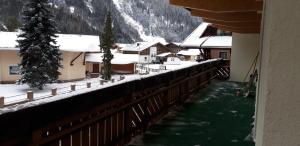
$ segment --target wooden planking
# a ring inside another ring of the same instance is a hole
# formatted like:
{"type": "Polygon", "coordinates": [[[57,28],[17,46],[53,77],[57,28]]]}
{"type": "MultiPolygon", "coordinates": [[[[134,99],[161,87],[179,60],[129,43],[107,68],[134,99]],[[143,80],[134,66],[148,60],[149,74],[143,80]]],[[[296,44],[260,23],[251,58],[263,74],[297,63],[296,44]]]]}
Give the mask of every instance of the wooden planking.
{"type": "Polygon", "coordinates": [[[203,18],[212,19],[222,21],[261,21],[262,17],[262,15],[261,13],[257,13],[257,11],[238,12],[220,12],[210,11],[200,10],[192,9],[191,11],[191,15],[195,16],[199,16],[203,18]]]}
{"type": "Polygon", "coordinates": [[[92,125],[91,124],[90,131],[90,146],[99,146],[97,145],[98,139],[98,128],[97,123],[92,125]]]}
{"type": "Polygon", "coordinates": [[[82,131],[81,140],[82,138],[82,146],[90,146],[90,127],[85,127],[82,131]]]}
{"type": "Polygon", "coordinates": [[[81,131],[78,131],[76,132],[72,135],[72,146],[81,146],[81,131]]]}
{"type": "Polygon", "coordinates": [[[52,142],[44,146],[60,146],[59,141],[54,141],[56,142],[52,142]]]}
{"type": "Polygon", "coordinates": [[[250,0],[229,0],[231,1],[225,0],[170,0],[170,2],[171,4],[181,6],[192,9],[207,10],[211,11],[224,12],[236,12],[255,11],[261,11],[263,7],[263,3],[262,1],[250,0]]]}
{"type": "Polygon", "coordinates": [[[68,136],[63,137],[61,140],[62,146],[70,146],[71,144],[71,136],[68,135],[68,136]]]}
{"type": "Polygon", "coordinates": [[[118,136],[118,128],[117,130],[118,126],[118,115],[116,112],[116,114],[112,116],[112,140],[115,141],[117,140],[118,136]]]}
{"type": "Polygon", "coordinates": [[[260,28],[256,27],[234,27],[222,25],[219,25],[213,24],[213,27],[219,28],[219,29],[232,32],[239,33],[258,33],[260,32],[260,28]]]}
{"type": "Polygon", "coordinates": [[[107,118],[105,121],[106,125],[105,123],[105,136],[106,134],[105,139],[105,144],[107,145],[111,143],[112,141],[112,122],[111,118],[107,118]]]}
{"type": "Polygon", "coordinates": [[[203,18],[203,21],[210,23],[212,23],[216,25],[221,25],[235,27],[255,27],[259,28],[261,24],[260,25],[260,21],[223,21],[211,19],[203,18]]]}
{"type": "Polygon", "coordinates": [[[105,122],[104,121],[100,121],[98,124],[98,145],[101,146],[105,145],[106,140],[105,133],[105,122]]]}
{"type": "Polygon", "coordinates": [[[185,7],[190,10],[192,15],[201,17],[207,22],[215,24],[215,26],[224,30],[239,33],[260,33],[260,25],[262,17],[263,1],[261,0],[229,0],[231,1],[225,0],[170,0],[170,3],[176,5],[185,7]]]}

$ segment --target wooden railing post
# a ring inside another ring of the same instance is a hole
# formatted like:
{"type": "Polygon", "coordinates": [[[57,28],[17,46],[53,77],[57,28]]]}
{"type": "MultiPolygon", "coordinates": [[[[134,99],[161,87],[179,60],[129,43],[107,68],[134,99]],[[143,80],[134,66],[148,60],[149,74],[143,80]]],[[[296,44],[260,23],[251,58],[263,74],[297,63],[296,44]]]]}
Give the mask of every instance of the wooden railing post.
{"type": "Polygon", "coordinates": [[[76,89],[76,85],[74,84],[72,85],[71,86],[71,91],[75,91],[76,89]]]}
{"type": "Polygon", "coordinates": [[[34,95],[33,91],[28,91],[27,94],[27,98],[29,101],[33,101],[34,95]]]}
{"type": "Polygon", "coordinates": [[[53,88],[51,91],[51,95],[53,96],[56,96],[57,94],[57,88],[53,88]]]}
{"type": "Polygon", "coordinates": [[[3,107],[4,107],[4,97],[0,97],[0,108],[3,107]]]}
{"type": "Polygon", "coordinates": [[[89,81],[87,84],[87,88],[91,88],[91,83],[89,81]]]}

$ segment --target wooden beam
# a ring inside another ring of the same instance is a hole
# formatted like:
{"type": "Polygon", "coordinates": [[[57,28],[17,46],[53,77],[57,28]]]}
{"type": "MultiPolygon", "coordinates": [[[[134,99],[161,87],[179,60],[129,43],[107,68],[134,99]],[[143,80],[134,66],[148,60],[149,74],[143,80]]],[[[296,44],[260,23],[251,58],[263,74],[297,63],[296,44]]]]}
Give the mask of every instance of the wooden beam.
{"type": "Polygon", "coordinates": [[[199,16],[204,18],[217,20],[224,21],[261,21],[262,17],[263,16],[255,11],[243,12],[215,12],[211,11],[199,10],[191,9],[191,15],[195,16],[199,16]]]}
{"type": "Polygon", "coordinates": [[[226,31],[238,33],[260,33],[260,28],[256,27],[234,27],[222,25],[217,25],[213,24],[212,26],[220,29],[226,31]]]}
{"type": "Polygon", "coordinates": [[[170,0],[170,3],[174,5],[181,6],[193,9],[206,10],[220,12],[236,12],[255,11],[261,11],[263,7],[263,1],[249,0],[170,0]]]}
{"type": "Polygon", "coordinates": [[[260,21],[223,21],[211,19],[203,18],[203,21],[214,24],[219,25],[229,26],[234,27],[260,27],[260,21]]]}

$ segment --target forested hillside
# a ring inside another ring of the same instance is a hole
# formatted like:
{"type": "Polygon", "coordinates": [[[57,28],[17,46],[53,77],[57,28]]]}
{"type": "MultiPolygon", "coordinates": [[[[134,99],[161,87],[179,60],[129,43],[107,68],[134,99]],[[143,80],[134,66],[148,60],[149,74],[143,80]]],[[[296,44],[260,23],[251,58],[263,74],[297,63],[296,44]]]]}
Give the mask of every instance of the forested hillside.
{"type": "MultiPolygon", "coordinates": [[[[128,43],[143,40],[150,40],[158,38],[164,38],[168,41],[181,41],[189,34],[200,24],[201,20],[190,16],[189,12],[184,9],[169,5],[168,0],[49,0],[50,4],[49,4],[53,11],[61,33],[84,34],[92,34],[96,35],[102,32],[106,12],[111,10],[115,35],[118,42],[128,43]]],[[[5,31],[12,31],[21,24],[21,14],[22,8],[26,0],[0,0],[0,30],[5,31]]]]}

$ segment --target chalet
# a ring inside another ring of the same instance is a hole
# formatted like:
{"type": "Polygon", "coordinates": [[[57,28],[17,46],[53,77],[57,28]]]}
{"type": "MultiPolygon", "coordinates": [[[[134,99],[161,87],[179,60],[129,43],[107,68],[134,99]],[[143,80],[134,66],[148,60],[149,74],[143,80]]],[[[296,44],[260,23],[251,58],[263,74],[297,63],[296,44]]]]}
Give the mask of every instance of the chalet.
{"type": "Polygon", "coordinates": [[[202,53],[201,56],[205,59],[207,59],[222,58],[226,60],[230,60],[231,56],[232,38],[232,36],[227,36],[229,35],[225,33],[227,32],[223,32],[215,28],[214,27],[215,31],[212,30],[214,29],[210,27],[210,23],[202,23],[199,27],[194,30],[183,42],[180,46],[186,48],[200,49],[204,51],[200,53],[202,53]]]}
{"type": "MultiPolygon", "coordinates": [[[[115,52],[113,52],[114,58],[111,60],[112,68],[113,73],[120,74],[134,74],[136,70],[136,65],[139,61],[139,55],[137,54],[123,54],[115,52]]],[[[102,70],[103,66],[103,60],[102,62],[103,57],[103,53],[88,53],[87,52],[85,62],[86,60],[86,71],[90,77],[94,78],[99,76],[102,70]]]]}
{"type": "Polygon", "coordinates": [[[186,50],[182,50],[176,54],[181,57],[183,60],[188,61],[196,61],[202,58],[200,57],[201,53],[200,49],[184,49],[186,50]]]}
{"type": "Polygon", "coordinates": [[[184,49],[184,48],[179,45],[182,43],[178,43],[172,42],[173,43],[169,43],[164,46],[167,47],[172,53],[176,53],[175,54],[184,49]]]}
{"type": "Polygon", "coordinates": [[[169,56],[168,54],[165,62],[164,60],[164,65],[180,65],[181,63],[181,59],[177,56],[173,54],[169,54],[169,56]]]}
{"type": "MultiPolygon", "coordinates": [[[[99,40],[98,36],[78,35],[74,35],[58,34],[57,43],[62,54],[62,59],[63,57],[62,63],[63,67],[64,68],[60,69],[61,75],[59,76],[59,80],[64,81],[72,81],[84,79],[86,76],[85,72],[86,70],[84,58],[86,52],[99,52],[99,40]]],[[[18,55],[19,49],[16,42],[18,33],[16,32],[0,32],[0,83],[13,83],[20,78],[20,73],[19,75],[20,70],[18,66],[21,59],[18,55]]]]}
{"type": "Polygon", "coordinates": [[[87,77],[89,77],[94,78],[99,77],[100,73],[101,73],[101,69],[103,66],[102,61],[103,57],[103,53],[86,53],[85,59],[86,69],[86,73],[87,77]]]}
{"type": "Polygon", "coordinates": [[[157,54],[165,53],[171,51],[162,44],[163,43],[157,42],[138,42],[134,44],[127,45],[121,49],[122,53],[125,54],[138,54],[139,56],[139,63],[145,64],[148,63],[157,62],[157,54]]]}

